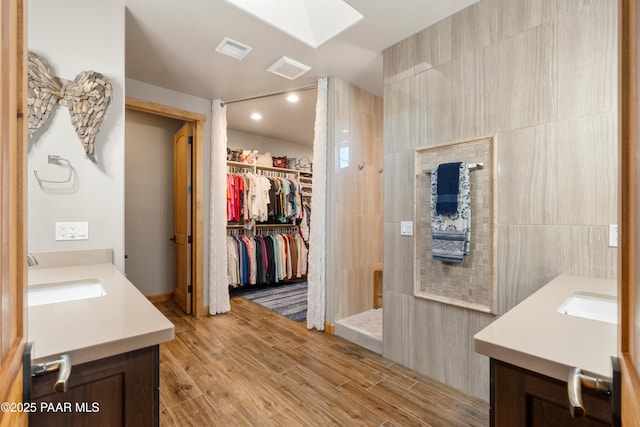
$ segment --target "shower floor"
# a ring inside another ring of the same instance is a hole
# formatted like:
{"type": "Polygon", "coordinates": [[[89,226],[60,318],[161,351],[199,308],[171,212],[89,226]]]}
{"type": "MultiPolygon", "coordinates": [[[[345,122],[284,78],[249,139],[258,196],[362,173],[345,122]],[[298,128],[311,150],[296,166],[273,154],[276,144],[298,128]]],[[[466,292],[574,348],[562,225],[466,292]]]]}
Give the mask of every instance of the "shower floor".
{"type": "Polygon", "coordinates": [[[383,321],[382,308],[377,309],[372,309],[340,320],[336,321],[335,328],[335,335],[357,344],[379,354],[382,354],[383,321]]]}

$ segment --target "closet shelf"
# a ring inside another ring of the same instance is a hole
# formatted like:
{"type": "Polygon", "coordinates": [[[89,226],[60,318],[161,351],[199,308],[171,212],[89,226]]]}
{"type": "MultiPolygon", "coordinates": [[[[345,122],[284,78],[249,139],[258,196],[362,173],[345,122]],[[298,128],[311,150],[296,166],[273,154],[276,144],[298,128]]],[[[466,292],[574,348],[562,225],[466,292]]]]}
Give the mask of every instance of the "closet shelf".
{"type": "Polygon", "coordinates": [[[257,165],[233,161],[227,161],[227,166],[241,167],[251,169],[255,167],[257,165]]]}
{"type": "Polygon", "coordinates": [[[264,170],[285,173],[299,175],[300,171],[295,169],[291,169],[274,167],[265,166],[254,164],[250,164],[239,162],[231,161],[227,161],[227,166],[242,168],[248,169],[259,170],[264,170]]]}

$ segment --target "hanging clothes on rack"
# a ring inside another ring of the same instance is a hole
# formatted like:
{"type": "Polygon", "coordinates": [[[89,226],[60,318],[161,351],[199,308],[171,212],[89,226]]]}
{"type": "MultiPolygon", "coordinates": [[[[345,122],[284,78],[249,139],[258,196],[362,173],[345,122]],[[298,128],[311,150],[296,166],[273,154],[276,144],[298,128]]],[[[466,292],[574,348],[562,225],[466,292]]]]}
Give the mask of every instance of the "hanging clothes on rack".
{"type": "Polygon", "coordinates": [[[292,174],[266,170],[256,169],[255,173],[233,166],[229,166],[227,174],[227,219],[230,224],[243,224],[250,227],[257,223],[295,223],[302,218],[303,207],[301,194],[302,190],[300,183],[292,174]]]}
{"type": "Polygon", "coordinates": [[[229,285],[233,287],[252,285],[263,285],[282,281],[299,279],[305,277],[307,273],[307,262],[308,250],[296,227],[288,227],[281,229],[259,229],[254,236],[246,230],[240,229],[228,230],[227,243],[228,254],[227,265],[227,273],[229,285]]]}
{"type": "Polygon", "coordinates": [[[300,182],[294,178],[283,176],[277,176],[278,172],[264,171],[269,182],[268,197],[269,202],[267,222],[271,223],[284,223],[288,222],[293,223],[302,218],[302,202],[300,182]]]}
{"type": "Polygon", "coordinates": [[[246,204],[247,184],[244,174],[247,171],[245,167],[237,166],[231,166],[227,165],[226,186],[227,216],[227,221],[230,223],[239,224],[243,223],[248,208],[246,204]]]}

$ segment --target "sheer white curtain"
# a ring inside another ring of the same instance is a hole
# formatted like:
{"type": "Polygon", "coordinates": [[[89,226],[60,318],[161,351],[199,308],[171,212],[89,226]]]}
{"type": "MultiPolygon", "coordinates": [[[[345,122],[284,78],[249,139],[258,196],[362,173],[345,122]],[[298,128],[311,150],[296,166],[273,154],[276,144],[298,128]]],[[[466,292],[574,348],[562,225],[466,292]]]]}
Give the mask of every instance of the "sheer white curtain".
{"type": "Polygon", "coordinates": [[[226,216],[226,163],[227,131],[226,108],[221,101],[216,99],[212,101],[212,121],[211,144],[209,211],[209,257],[208,261],[209,271],[209,312],[213,315],[230,311],[229,290],[227,281],[226,216]]]}
{"type": "Polygon", "coordinates": [[[307,329],[315,328],[320,331],[324,330],[325,310],[326,264],[326,199],[327,155],[327,78],[320,78],[318,82],[315,125],[314,125],[312,204],[309,245],[308,263],[309,267],[308,276],[308,290],[307,329]]]}

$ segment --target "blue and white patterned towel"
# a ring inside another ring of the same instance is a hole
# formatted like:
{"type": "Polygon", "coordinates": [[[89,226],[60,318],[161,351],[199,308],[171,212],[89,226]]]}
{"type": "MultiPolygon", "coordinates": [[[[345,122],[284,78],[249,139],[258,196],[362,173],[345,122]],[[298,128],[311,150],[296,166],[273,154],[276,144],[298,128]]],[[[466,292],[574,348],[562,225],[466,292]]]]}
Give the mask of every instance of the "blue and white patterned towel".
{"type": "Polygon", "coordinates": [[[464,256],[469,254],[470,246],[471,217],[469,168],[467,163],[461,163],[459,173],[459,187],[457,211],[453,214],[437,214],[436,210],[437,198],[437,177],[438,167],[433,168],[431,172],[431,200],[430,204],[432,236],[432,254],[434,260],[448,262],[461,263],[464,256]]]}

